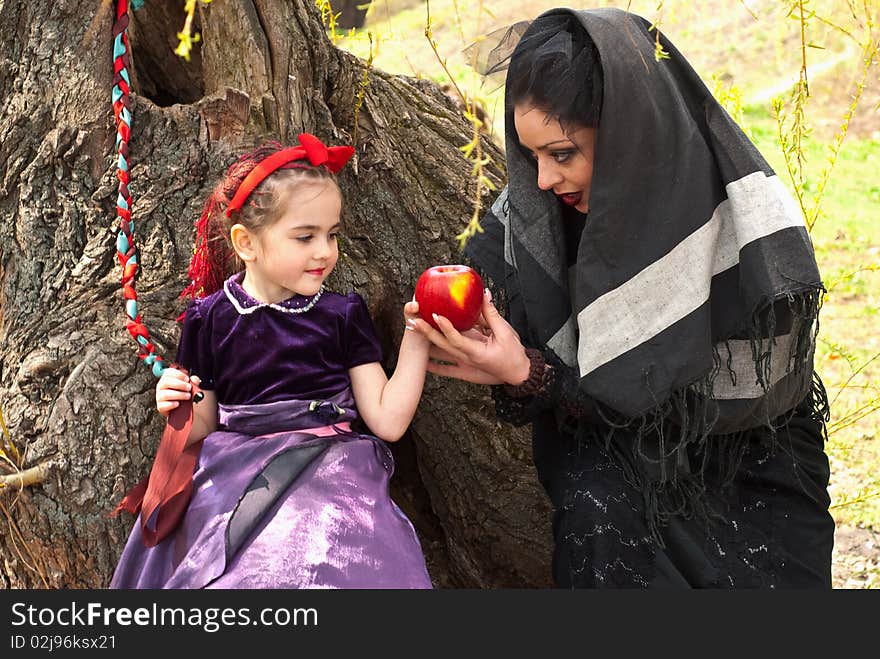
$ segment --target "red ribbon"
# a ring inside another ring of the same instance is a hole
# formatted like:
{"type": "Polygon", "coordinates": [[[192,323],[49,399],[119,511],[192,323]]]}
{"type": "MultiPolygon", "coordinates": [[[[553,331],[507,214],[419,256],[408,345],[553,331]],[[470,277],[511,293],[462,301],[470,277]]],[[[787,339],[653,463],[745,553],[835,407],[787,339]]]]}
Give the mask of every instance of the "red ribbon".
{"type": "MultiPolygon", "coordinates": [[[[150,473],[129,491],[110,515],[114,516],[124,510],[133,514],[141,513],[141,530],[145,547],[152,547],[159,543],[175,529],[185,513],[192,494],[192,479],[203,440],[185,446],[193,421],[193,403],[191,399],[181,402],[169,415],[150,473]]],[[[193,384],[193,396],[201,390],[193,384]]]]}
{"type": "Polygon", "coordinates": [[[303,133],[298,136],[299,146],[286,148],[269,156],[256,165],[242,182],[226,210],[226,217],[230,216],[232,212],[239,210],[256,187],[272,173],[284,165],[291,162],[306,159],[315,167],[323,165],[330,171],[335,174],[339,172],[354,154],[354,148],[350,146],[341,146],[327,147],[315,136],[307,133],[303,133]]]}

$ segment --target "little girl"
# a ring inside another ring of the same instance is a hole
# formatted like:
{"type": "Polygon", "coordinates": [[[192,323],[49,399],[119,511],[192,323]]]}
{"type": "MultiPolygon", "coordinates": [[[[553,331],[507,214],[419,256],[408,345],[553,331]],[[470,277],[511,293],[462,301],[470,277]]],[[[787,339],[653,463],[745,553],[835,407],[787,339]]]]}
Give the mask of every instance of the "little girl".
{"type": "MultiPolygon", "coordinates": [[[[411,422],[424,385],[429,342],[413,331],[404,332],[395,372],[389,380],[380,366],[381,350],[365,302],[356,292],[343,295],[326,290],[324,282],[337,263],[342,195],[334,177],[354,153],[352,147],[326,147],[312,135],[300,134],[298,146],[286,148],[271,142],[235,162],[208,200],[198,226],[197,249],[189,270],[194,282],[184,292],[194,296],[186,311],[176,358],[180,368],[166,368],[156,389],[157,410],[175,424],[175,409],[193,400],[190,435],[180,446],[185,455],[196,451],[189,503],[165,538],[151,543],[147,539],[160,509],[134,527],[111,582],[111,588],[431,588],[418,537],[408,519],[389,497],[388,484],[394,467],[391,453],[382,441],[398,441],[411,422]],[[223,281],[221,274],[237,256],[245,269],[223,281]],[[348,424],[359,416],[374,435],[354,432],[348,424]]],[[[418,306],[412,301],[403,308],[408,330],[418,306]]]]}

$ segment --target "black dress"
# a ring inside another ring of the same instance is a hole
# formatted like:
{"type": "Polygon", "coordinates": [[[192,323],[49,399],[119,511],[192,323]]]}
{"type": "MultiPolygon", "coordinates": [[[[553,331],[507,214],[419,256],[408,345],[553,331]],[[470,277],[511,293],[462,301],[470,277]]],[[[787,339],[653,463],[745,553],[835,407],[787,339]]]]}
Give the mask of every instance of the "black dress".
{"type": "MultiPolygon", "coordinates": [[[[609,424],[594,402],[578,393],[575,375],[557,361],[553,367],[561,385],[525,399],[513,398],[504,387],[492,387],[499,417],[516,425],[532,423],[534,460],[539,478],[553,505],[553,577],[558,586],[566,588],[623,587],[677,588],[774,588],[830,588],[834,522],[828,511],[829,462],[824,451],[824,426],[821,416],[824,394],[818,385],[792,413],[774,421],[775,432],[759,427],[733,440],[728,436],[709,438],[711,450],[689,449],[687,472],[701,471],[694,483],[704,491],[692,493],[702,509],[683,501],[679,514],[667,514],[657,528],[651,521],[653,503],[644,488],[628,479],[625,465],[636,463],[637,434],[617,427],[609,441],[609,424]],[[732,478],[727,468],[739,466],[732,478]]],[[[568,209],[564,210],[568,264],[575,262],[578,242],[587,216],[568,209]]],[[[650,438],[641,437],[643,447],[651,444],[650,438]]]]}
{"type": "MultiPolygon", "coordinates": [[[[713,452],[704,472],[706,514],[691,512],[668,516],[659,528],[659,540],[652,531],[644,491],[628,480],[619,460],[635,460],[632,448],[627,452],[617,432],[614,448],[606,448],[602,423],[588,419],[559,423],[551,410],[538,413],[533,419],[533,448],[537,472],[554,506],[553,531],[554,537],[553,576],[560,588],[616,587],[827,588],[832,584],[830,570],[834,523],[828,511],[829,464],[824,452],[821,423],[811,418],[811,402],[806,400],[773,436],[766,429],[751,430],[733,483],[721,485],[722,451],[713,452]]],[[[502,394],[498,396],[500,417],[515,420],[506,413],[502,394]]],[[[704,456],[691,456],[693,463],[704,456]]]]}

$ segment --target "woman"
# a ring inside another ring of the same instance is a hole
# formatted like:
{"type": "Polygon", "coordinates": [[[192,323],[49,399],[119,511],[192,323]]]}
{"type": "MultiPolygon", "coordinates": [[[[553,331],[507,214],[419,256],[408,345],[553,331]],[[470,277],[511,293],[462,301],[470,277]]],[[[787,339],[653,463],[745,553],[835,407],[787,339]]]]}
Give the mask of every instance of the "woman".
{"type": "Polygon", "coordinates": [[[484,274],[506,314],[504,320],[486,296],[483,325],[460,335],[441,317],[441,334],[420,320],[416,328],[433,341],[431,372],[492,386],[499,417],[515,424],[532,423],[535,467],[554,505],[554,579],[560,587],[830,587],[834,523],[828,512],[829,465],[824,450],[827,397],[812,367],[822,287],[810,239],[799,212],[766,162],[715,100],[677,49],[661,37],[668,60],[655,61],[655,35],[644,18],[608,8],[590,11],[552,10],[533,21],[510,56],[506,81],[506,145],[509,181],[465,250],[470,262],[484,274]]]}

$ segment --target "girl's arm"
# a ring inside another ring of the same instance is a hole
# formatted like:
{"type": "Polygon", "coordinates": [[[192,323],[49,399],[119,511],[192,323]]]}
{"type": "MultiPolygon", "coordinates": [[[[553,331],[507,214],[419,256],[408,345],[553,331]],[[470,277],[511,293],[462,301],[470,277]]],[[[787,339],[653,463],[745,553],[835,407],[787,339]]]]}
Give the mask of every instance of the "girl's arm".
{"type": "MultiPolygon", "coordinates": [[[[161,415],[167,418],[172,410],[178,407],[181,401],[190,399],[192,392],[192,387],[189,376],[181,370],[170,368],[166,368],[159,380],[156,390],[156,397],[157,409],[161,415]]],[[[203,439],[217,428],[217,421],[218,407],[216,395],[212,390],[203,390],[204,398],[193,406],[193,422],[187,442],[187,446],[203,439]]],[[[200,384],[201,379],[194,375],[191,380],[196,384],[200,384]]]]}
{"type": "Polygon", "coordinates": [[[353,392],[360,416],[377,437],[390,442],[397,441],[404,434],[413,418],[423,389],[428,359],[429,342],[425,337],[410,329],[411,322],[418,314],[418,304],[410,301],[404,308],[408,331],[404,332],[394,373],[389,380],[378,362],[359,365],[349,370],[353,392]]]}
{"type": "Polygon", "coordinates": [[[210,390],[202,390],[204,397],[201,401],[193,404],[193,423],[187,443],[187,446],[203,439],[208,435],[217,429],[218,409],[218,405],[215,392],[210,390]]]}

